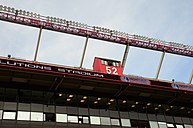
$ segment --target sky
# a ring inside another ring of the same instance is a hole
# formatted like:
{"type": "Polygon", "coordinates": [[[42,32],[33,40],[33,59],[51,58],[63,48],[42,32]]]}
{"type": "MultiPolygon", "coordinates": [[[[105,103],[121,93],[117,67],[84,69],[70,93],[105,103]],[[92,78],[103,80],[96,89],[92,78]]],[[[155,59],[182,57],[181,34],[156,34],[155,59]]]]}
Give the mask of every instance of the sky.
{"type": "MultiPolygon", "coordinates": [[[[191,0],[182,1],[170,0],[100,0],[95,1],[87,0],[43,0],[36,0],[30,1],[22,0],[18,1],[8,0],[0,0],[1,5],[12,7],[36,13],[46,16],[56,17],[87,24],[93,26],[99,26],[132,34],[145,36],[162,40],[187,44],[193,46],[193,13],[192,9],[193,1],[191,0]]],[[[86,38],[62,33],[43,30],[41,40],[37,61],[75,67],[79,67],[86,38]]],[[[38,37],[39,29],[31,27],[0,21],[0,56],[6,56],[9,54],[16,58],[20,58],[28,60],[33,60],[38,37]]],[[[155,78],[162,52],[143,49],[142,48],[130,47],[124,71],[125,74],[140,76],[151,78],[155,78]]],[[[165,56],[159,77],[159,79],[171,81],[173,79],[180,82],[188,83],[193,67],[193,58],[176,55],[167,53],[165,56]]],[[[125,49],[124,45],[92,39],[89,39],[88,45],[83,65],[83,68],[92,69],[94,57],[99,57],[112,59],[122,61],[125,49]]]]}

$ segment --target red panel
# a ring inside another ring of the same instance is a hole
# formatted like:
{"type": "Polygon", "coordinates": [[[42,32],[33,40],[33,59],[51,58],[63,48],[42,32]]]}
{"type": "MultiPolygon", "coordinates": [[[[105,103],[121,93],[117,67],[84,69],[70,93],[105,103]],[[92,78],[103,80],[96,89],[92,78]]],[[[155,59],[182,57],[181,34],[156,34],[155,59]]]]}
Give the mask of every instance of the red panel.
{"type": "Polygon", "coordinates": [[[95,57],[94,63],[93,66],[93,70],[96,71],[109,74],[122,76],[123,75],[122,70],[121,62],[119,61],[112,60],[106,59],[95,57]]]}

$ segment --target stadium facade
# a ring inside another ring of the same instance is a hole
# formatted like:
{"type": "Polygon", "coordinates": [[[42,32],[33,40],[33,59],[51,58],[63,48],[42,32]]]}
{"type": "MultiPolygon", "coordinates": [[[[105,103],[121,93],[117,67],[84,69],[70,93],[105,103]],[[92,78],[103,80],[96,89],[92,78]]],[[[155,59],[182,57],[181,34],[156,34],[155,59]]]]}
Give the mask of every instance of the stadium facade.
{"type": "MultiPolygon", "coordinates": [[[[24,128],[28,127],[33,128],[60,128],[64,127],[71,128],[79,127],[104,128],[187,128],[193,128],[193,96],[192,75],[189,84],[181,83],[173,81],[165,81],[128,75],[122,73],[127,55],[127,50],[125,52],[123,62],[95,57],[93,66],[93,70],[87,70],[82,68],[83,56],[79,68],[70,67],[38,62],[36,61],[39,43],[40,43],[38,38],[37,48],[35,54],[34,61],[23,60],[14,58],[10,55],[7,57],[0,57],[0,126],[3,128],[13,128],[11,127],[24,128]]],[[[92,26],[86,26],[86,25],[50,17],[46,17],[28,12],[4,6],[0,6],[0,20],[36,27],[40,28],[39,38],[40,38],[42,29],[52,30],[86,37],[86,45],[89,38],[92,38],[109,41],[126,45],[126,49],[130,46],[138,47],[160,51],[163,51],[163,58],[166,52],[191,57],[193,56],[193,47],[191,46],[165,42],[140,36],[132,36],[128,34],[92,26]]],[[[85,54],[85,48],[83,54],[85,54]]]]}

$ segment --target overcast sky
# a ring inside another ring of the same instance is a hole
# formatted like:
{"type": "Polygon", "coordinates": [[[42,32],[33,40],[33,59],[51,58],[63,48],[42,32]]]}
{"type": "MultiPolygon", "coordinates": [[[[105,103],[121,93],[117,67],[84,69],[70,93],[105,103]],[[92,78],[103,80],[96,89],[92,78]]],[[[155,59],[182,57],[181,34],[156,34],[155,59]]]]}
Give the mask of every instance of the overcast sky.
{"type": "MultiPolygon", "coordinates": [[[[0,4],[36,13],[46,16],[51,16],[88,24],[88,25],[105,27],[111,29],[126,32],[130,34],[134,34],[146,36],[163,40],[176,42],[186,44],[193,45],[193,13],[192,9],[193,5],[193,1],[191,0],[182,1],[178,0],[99,0],[95,1],[89,0],[34,0],[29,1],[25,0],[14,1],[12,0],[0,0],[0,4]]],[[[43,30],[39,52],[38,61],[76,67],[80,66],[80,62],[85,40],[85,38],[46,30],[43,30]]],[[[10,54],[14,57],[21,58],[29,60],[33,60],[38,36],[39,29],[0,21],[0,56],[6,56],[10,54]]],[[[129,53],[124,73],[129,74],[146,77],[154,78],[156,74],[161,54],[160,52],[131,47],[129,53]]],[[[180,56],[178,55],[166,54],[160,74],[159,79],[166,80],[170,80],[174,79],[177,81],[188,83],[193,67],[193,58],[180,56]]],[[[125,46],[108,42],[91,39],[89,39],[88,50],[87,48],[85,59],[83,66],[85,68],[92,69],[93,60],[95,56],[113,59],[121,61],[123,57],[125,46]]]]}

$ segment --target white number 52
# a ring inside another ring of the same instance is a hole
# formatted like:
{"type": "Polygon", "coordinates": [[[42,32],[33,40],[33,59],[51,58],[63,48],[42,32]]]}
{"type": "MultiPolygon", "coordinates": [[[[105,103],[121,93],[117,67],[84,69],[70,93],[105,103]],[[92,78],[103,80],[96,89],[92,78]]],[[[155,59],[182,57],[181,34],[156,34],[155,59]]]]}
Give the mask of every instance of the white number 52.
{"type": "Polygon", "coordinates": [[[117,68],[113,67],[112,68],[108,66],[106,66],[106,72],[109,74],[113,74],[118,75],[117,68]]]}

